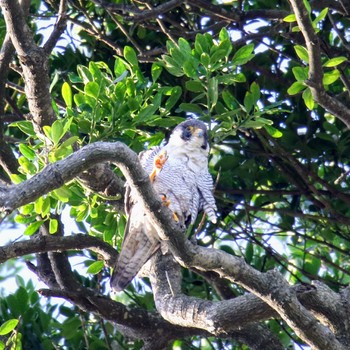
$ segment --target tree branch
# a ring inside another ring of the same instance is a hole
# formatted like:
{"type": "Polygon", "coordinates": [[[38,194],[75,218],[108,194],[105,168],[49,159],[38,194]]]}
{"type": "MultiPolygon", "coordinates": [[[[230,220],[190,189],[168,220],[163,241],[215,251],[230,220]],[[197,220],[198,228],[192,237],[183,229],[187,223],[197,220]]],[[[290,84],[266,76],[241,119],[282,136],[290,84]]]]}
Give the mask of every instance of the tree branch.
{"type": "MultiPolygon", "coordinates": [[[[152,261],[152,267],[150,277],[156,305],[157,309],[163,317],[171,323],[188,327],[196,327],[207,331],[217,336],[222,336],[222,333],[229,332],[233,338],[245,338],[248,333],[251,339],[253,333],[256,334],[256,321],[261,321],[277,316],[276,312],[260,299],[251,293],[228,300],[214,302],[184,295],[181,291],[181,272],[180,267],[174,260],[170,254],[164,255],[158,253],[152,261]]],[[[254,342],[250,341],[251,345],[255,349],[263,350],[282,349],[282,345],[279,341],[268,329],[260,328],[259,336],[254,338],[254,342]],[[268,345],[265,341],[269,338],[268,345]]]]}
{"type": "Polygon", "coordinates": [[[327,93],[323,85],[323,71],[321,59],[321,54],[319,38],[316,34],[311,22],[309,15],[302,0],[289,0],[290,3],[295,14],[298,25],[304,37],[309,57],[309,73],[308,80],[304,82],[309,86],[313,97],[316,102],[342,121],[350,129],[350,110],[341,102],[327,93]]]}
{"type": "Polygon", "coordinates": [[[56,118],[51,102],[51,97],[49,91],[50,82],[49,78],[48,57],[44,49],[37,46],[33,39],[31,31],[26,22],[23,10],[19,4],[18,0],[0,0],[0,4],[5,19],[7,31],[16,50],[21,63],[25,85],[25,92],[28,100],[29,108],[35,122],[36,126],[40,128],[45,125],[51,125],[56,118]]]}
{"type": "Polygon", "coordinates": [[[93,313],[99,316],[103,319],[118,324],[118,328],[127,336],[129,336],[147,341],[153,340],[154,344],[161,343],[163,347],[156,347],[160,349],[164,348],[164,343],[168,343],[171,340],[192,335],[199,334],[205,336],[210,336],[207,332],[200,331],[197,329],[180,327],[169,323],[156,314],[140,308],[131,308],[104,296],[93,294],[95,293],[84,288],[84,291],[80,291],[79,293],[68,290],[50,289],[44,289],[38,290],[42,295],[48,297],[57,297],[62,298],[76,305],[84,311],[93,313]]]}
{"type": "Polygon", "coordinates": [[[0,264],[12,258],[16,258],[30,254],[35,254],[49,252],[49,251],[56,252],[61,252],[71,250],[75,250],[88,249],[94,251],[94,252],[103,256],[106,264],[110,267],[114,265],[118,255],[117,251],[110,245],[99,238],[83,234],[74,234],[76,235],[60,237],[54,236],[35,235],[29,240],[11,243],[0,248],[0,264]]]}
{"type": "Polygon", "coordinates": [[[65,29],[66,29],[67,17],[66,10],[67,12],[67,0],[60,0],[60,3],[58,11],[58,16],[53,30],[49,38],[46,42],[43,47],[44,51],[49,55],[57,43],[65,29]]]}

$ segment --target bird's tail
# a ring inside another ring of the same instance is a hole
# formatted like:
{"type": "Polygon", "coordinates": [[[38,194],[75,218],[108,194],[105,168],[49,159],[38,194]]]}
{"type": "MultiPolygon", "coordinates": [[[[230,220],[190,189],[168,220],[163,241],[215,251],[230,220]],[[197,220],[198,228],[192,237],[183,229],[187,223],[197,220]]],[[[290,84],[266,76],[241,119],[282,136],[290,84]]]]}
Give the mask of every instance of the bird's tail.
{"type": "Polygon", "coordinates": [[[137,274],[143,266],[155,252],[159,246],[159,241],[151,241],[143,230],[138,231],[140,232],[133,233],[132,237],[125,237],[118,260],[111,277],[110,284],[113,291],[122,291],[132,280],[137,274]]]}

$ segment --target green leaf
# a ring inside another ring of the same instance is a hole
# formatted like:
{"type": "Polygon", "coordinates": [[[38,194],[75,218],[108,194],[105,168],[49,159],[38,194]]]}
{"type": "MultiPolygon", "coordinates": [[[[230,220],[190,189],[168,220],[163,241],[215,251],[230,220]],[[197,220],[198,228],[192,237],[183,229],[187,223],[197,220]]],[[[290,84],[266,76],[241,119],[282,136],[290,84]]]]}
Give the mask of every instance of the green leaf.
{"type": "Polygon", "coordinates": [[[138,63],[137,56],[135,51],[132,47],[128,46],[125,46],[124,49],[124,58],[129,62],[131,66],[135,68],[138,67],[138,63]]]}
{"type": "Polygon", "coordinates": [[[254,128],[259,129],[266,126],[266,125],[270,125],[274,123],[271,120],[259,117],[260,118],[258,118],[254,120],[248,120],[243,122],[242,127],[247,128],[254,128]]]}
{"type": "Polygon", "coordinates": [[[62,96],[67,106],[67,107],[71,108],[72,107],[72,103],[73,99],[71,86],[66,82],[64,82],[62,86],[62,96]]]}
{"type": "Polygon", "coordinates": [[[55,219],[50,219],[49,222],[49,233],[52,234],[56,233],[58,228],[58,221],[55,219]]]}
{"type": "Polygon", "coordinates": [[[40,220],[42,221],[37,221],[28,225],[28,226],[25,230],[23,234],[29,236],[35,233],[41,227],[44,222],[44,221],[40,220]]]}
{"type": "Polygon", "coordinates": [[[28,203],[30,204],[27,204],[21,207],[21,210],[20,210],[23,215],[27,215],[32,214],[34,209],[34,204],[32,203],[28,203]]]}
{"type": "Polygon", "coordinates": [[[316,27],[317,23],[318,23],[324,19],[327,15],[328,11],[328,8],[324,8],[319,14],[313,21],[313,23],[312,21],[314,27],[316,27]]]}
{"type": "Polygon", "coordinates": [[[51,126],[45,125],[44,124],[43,129],[44,133],[46,137],[50,140],[52,140],[51,131],[51,126]]]}
{"type": "Polygon", "coordinates": [[[244,104],[245,110],[248,114],[253,109],[254,103],[254,99],[252,95],[249,91],[247,91],[244,98],[244,104]]]}
{"type": "Polygon", "coordinates": [[[16,319],[11,319],[3,323],[0,327],[0,335],[5,335],[11,332],[15,329],[18,324],[19,321],[16,319]]]}
{"type": "Polygon", "coordinates": [[[191,60],[187,60],[183,65],[183,70],[186,75],[187,76],[191,78],[195,78],[197,77],[197,73],[196,68],[194,65],[194,62],[191,60]]]}
{"type": "Polygon", "coordinates": [[[274,138],[279,138],[283,136],[283,133],[279,130],[269,125],[265,125],[264,128],[268,133],[270,135],[274,138]]]}
{"type": "Polygon", "coordinates": [[[182,93],[182,90],[180,86],[179,86],[172,88],[171,91],[172,92],[170,96],[167,100],[165,104],[165,108],[169,111],[173,108],[180,98],[182,93]]]}
{"type": "Polygon", "coordinates": [[[145,108],[141,110],[139,114],[134,119],[135,122],[139,123],[144,122],[151,118],[153,116],[157,109],[157,107],[152,104],[145,107],[145,108]]]}
{"type": "Polygon", "coordinates": [[[309,63],[309,57],[308,52],[305,47],[304,47],[300,45],[295,45],[294,48],[298,57],[307,63],[309,63]]]}
{"type": "Polygon", "coordinates": [[[347,58],[343,56],[339,56],[328,60],[323,64],[323,67],[334,67],[348,60],[347,59],[347,58]]]}
{"type": "Polygon", "coordinates": [[[219,39],[221,42],[224,41],[228,40],[229,41],[231,40],[228,31],[224,26],[220,31],[219,35],[219,39]]]}
{"type": "Polygon", "coordinates": [[[10,126],[13,127],[17,127],[24,133],[30,136],[36,137],[36,131],[35,133],[33,125],[31,122],[27,121],[16,121],[18,122],[11,123],[10,126]]]}
{"type": "Polygon", "coordinates": [[[24,175],[20,174],[10,174],[10,178],[13,183],[16,184],[20,183],[26,179],[24,175]]]}
{"type": "Polygon", "coordinates": [[[308,68],[306,67],[293,67],[292,69],[294,76],[297,81],[306,81],[304,80],[308,79],[308,68]]]}
{"type": "Polygon", "coordinates": [[[315,106],[315,103],[310,90],[308,87],[307,89],[305,89],[302,95],[302,97],[306,106],[311,110],[313,110],[315,106]]]}
{"type": "Polygon", "coordinates": [[[304,5],[309,15],[310,13],[311,15],[311,10],[312,10],[310,5],[308,1],[309,0],[303,0],[304,5]]]}
{"type": "Polygon", "coordinates": [[[255,82],[253,82],[250,87],[250,91],[252,95],[254,103],[255,104],[257,103],[260,97],[260,89],[259,85],[255,82]]]}
{"type": "Polygon", "coordinates": [[[41,214],[43,217],[47,216],[50,211],[51,205],[51,201],[49,196],[46,196],[43,201],[42,207],[41,210],[42,210],[41,214]]]}
{"type": "Polygon", "coordinates": [[[153,82],[156,82],[160,75],[163,69],[162,66],[156,63],[153,63],[151,69],[151,73],[153,82]]]}
{"type": "Polygon", "coordinates": [[[57,198],[63,202],[68,202],[69,199],[72,194],[72,193],[68,187],[67,186],[63,186],[53,191],[53,193],[57,198]]]}
{"type": "Polygon", "coordinates": [[[207,68],[210,64],[210,56],[205,52],[203,52],[200,57],[200,61],[203,65],[203,66],[207,68]]]}
{"type": "Polygon", "coordinates": [[[217,49],[210,57],[210,63],[212,66],[214,65],[221,60],[227,58],[227,50],[221,49],[217,49]]]}
{"type": "Polygon", "coordinates": [[[44,200],[44,198],[42,197],[40,197],[35,201],[34,206],[35,213],[40,214],[42,213],[42,208],[44,200]]]}
{"type": "Polygon", "coordinates": [[[289,15],[288,15],[285,17],[283,19],[284,22],[293,23],[291,22],[296,22],[296,17],[294,13],[289,15]]]}
{"type": "Polygon", "coordinates": [[[87,272],[89,274],[96,274],[100,272],[103,268],[104,266],[104,262],[102,261],[97,261],[95,262],[94,262],[88,267],[87,272]]]}
{"type": "Polygon", "coordinates": [[[181,103],[179,107],[180,111],[188,112],[197,114],[198,115],[202,114],[202,110],[197,104],[187,103],[181,103]]]}
{"type": "Polygon", "coordinates": [[[21,287],[25,288],[26,286],[26,284],[23,278],[24,277],[19,276],[21,275],[16,275],[15,277],[17,286],[20,287],[21,287]]]}
{"type": "Polygon", "coordinates": [[[17,301],[17,306],[20,313],[20,314],[24,314],[28,309],[29,307],[29,303],[28,305],[29,298],[28,293],[25,287],[26,286],[20,286],[16,292],[15,294],[17,301]]]}
{"type": "Polygon", "coordinates": [[[315,276],[317,276],[319,271],[321,267],[321,261],[320,259],[313,256],[312,258],[307,259],[304,265],[304,270],[311,274],[315,276]]]}
{"type": "Polygon", "coordinates": [[[23,156],[30,160],[34,160],[35,158],[35,152],[25,144],[21,143],[19,146],[19,149],[23,156]]]}
{"type": "Polygon", "coordinates": [[[210,49],[213,45],[213,40],[211,35],[207,33],[205,34],[198,34],[196,35],[195,44],[195,51],[199,54],[197,55],[201,55],[203,52],[208,54],[210,51],[210,49]]]}
{"type": "Polygon", "coordinates": [[[200,93],[204,92],[204,88],[202,84],[199,80],[190,80],[185,83],[185,85],[187,90],[193,92],[200,93]]]}
{"type": "Polygon", "coordinates": [[[246,63],[254,57],[253,53],[252,55],[254,48],[254,44],[248,44],[239,49],[235,54],[232,60],[232,64],[237,65],[242,65],[246,63]]]}
{"type": "Polygon", "coordinates": [[[210,102],[210,106],[208,106],[210,109],[211,110],[214,108],[217,102],[218,98],[218,81],[216,77],[214,77],[209,79],[208,92],[208,94],[210,102]]]}
{"type": "Polygon", "coordinates": [[[296,81],[298,82],[295,82],[288,88],[287,93],[290,95],[294,95],[304,90],[306,87],[302,82],[296,81]]]}
{"type": "Polygon", "coordinates": [[[55,145],[57,145],[62,137],[63,137],[64,130],[63,132],[63,126],[61,120],[57,120],[52,124],[51,131],[51,139],[55,145]]]}
{"type": "Polygon", "coordinates": [[[337,80],[339,79],[340,75],[340,71],[336,69],[334,69],[334,70],[330,72],[326,72],[323,77],[323,84],[325,85],[329,85],[333,83],[337,80]]]}
{"type": "Polygon", "coordinates": [[[89,82],[85,85],[84,90],[87,95],[92,97],[96,99],[99,97],[100,89],[100,88],[99,84],[93,81],[91,82],[89,82]]]}
{"type": "Polygon", "coordinates": [[[80,139],[79,136],[73,136],[69,138],[64,141],[60,146],[61,149],[66,148],[76,142],[80,139]]]}
{"type": "Polygon", "coordinates": [[[189,55],[185,55],[181,50],[176,47],[172,49],[171,48],[170,53],[172,57],[175,61],[177,66],[182,67],[186,60],[190,58],[190,56],[189,55]]]}
{"type": "Polygon", "coordinates": [[[114,68],[114,72],[117,77],[120,77],[127,69],[125,62],[120,58],[118,57],[117,56],[115,61],[114,68]]]}
{"type": "Polygon", "coordinates": [[[78,65],[77,70],[77,71],[79,75],[83,80],[84,84],[86,84],[90,81],[93,81],[93,77],[91,73],[88,68],[82,65],[78,65]]]}
{"type": "Polygon", "coordinates": [[[235,109],[239,106],[238,105],[236,98],[226,89],[222,91],[222,97],[226,105],[230,110],[235,109]]]}
{"type": "Polygon", "coordinates": [[[180,77],[184,75],[183,69],[182,68],[178,66],[177,62],[171,57],[167,55],[163,55],[162,58],[165,62],[165,67],[168,71],[171,74],[177,77],[180,77]]]}
{"type": "Polygon", "coordinates": [[[183,55],[187,56],[191,56],[192,50],[190,45],[187,40],[183,39],[185,38],[180,37],[178,41],[179,48],[183,55]]]}

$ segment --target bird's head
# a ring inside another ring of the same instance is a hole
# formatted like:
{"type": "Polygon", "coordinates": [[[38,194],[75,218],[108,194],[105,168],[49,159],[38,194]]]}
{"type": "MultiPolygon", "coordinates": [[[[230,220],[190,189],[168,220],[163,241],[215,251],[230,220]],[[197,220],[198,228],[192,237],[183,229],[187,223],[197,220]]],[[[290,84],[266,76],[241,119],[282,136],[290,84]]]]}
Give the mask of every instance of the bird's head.
{"type": "Polygon", "coordinates": [[[201,150],[203,152],[209,152],[208,134],[206,125],[202,122],[198,120],[194,119],[190,119],[183,122],[176,126],[171,135],[168,143],[178,147],[184,147],[188,148],[201,150]]]}

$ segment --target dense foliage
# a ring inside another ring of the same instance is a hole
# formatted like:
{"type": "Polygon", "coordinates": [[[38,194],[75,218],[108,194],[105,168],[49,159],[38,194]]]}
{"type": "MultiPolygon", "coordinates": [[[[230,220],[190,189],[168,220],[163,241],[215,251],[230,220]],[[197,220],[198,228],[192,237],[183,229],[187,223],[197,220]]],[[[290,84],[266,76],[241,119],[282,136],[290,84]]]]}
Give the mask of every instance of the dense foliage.
{"type": "MultiPolygon", "coordinates": [[[[255,269],[261,272],[277,269],[291,285],[319,280],[337,293],[349,284],[350,215],[349,174],[350,151],[349,72],[349,14],[347,1],[166,1],[32,0],[28,9],[24,0],[22,8],[31,31],[22,43],[14,23],[12,32],[4,12],[14,10],[1,0],[0,37],[2,44],[0,64],[0,185],[4,188],[30,179],[49,164],[62,160],[85,145],[101,141],[121,141],[136,152],[161,143],[179,122],[189,117],[199,118],[207,123],[210,133],[210,171],[216,181],[215,197],[218,205],[218,224],[198,222],[186,233],[201,246],[213,247],[242,258],[255,269]],[[37,66],[30,79],[24,66],[36,65],[29,53],[28,47],[36,47],[50,66],[37,66]],[[40,73],[48,76],[50,84],[28,90],[40,73]]],[[[31,281],[26,282],[20,277],[25,267],[18,272],[18,291],[6,296],[4,275],[23,260],[18,259],[2,268],[3,289],[0,307],[0,348],[49,349],[61,347],[68,349],[140,349],[145,339],[125,330],[128,325],[116,327],[113,322],[76,305],[72,296],[50,294],[73,302],[56,305],[56,300],[39,296],[31,281]]],[[[126,219],[122,208],[124,179],[121,170],[114,166],[107,166],[116,184],[107,189],[111,181],[100,182],[99,171],[87,171],[81,176],[37,197],[34,201],[2,214],[0,232],[14,239],[7,224],[22,225],[23,239],[30,243],[38,235],[67,236],[72,230],[65,222],[68,215],[78,224],[72,234],[81,233],[99,238],[118,249],[123,237],[126,219]]],[[[243,287],[199,270],[183,269],[183,291],[186,295],[212,301],[230,299],[245,293],[243,287]]],[[[237,349],[260,348],[249,343],[242,333],[227,332],[227,337],[200,331],[169,339],[169,349],[237,349]]],[[[79,257],[85,266],[72,274],[76,281],[100,294],[108,295],[109,269],[95,252],[70,252],[63,257],[79,257]]],[[[128,306],[156,312],[148,278],[136,280],[125,292],[111,297],[116,301],[128,306]]],[[[276,314],[267,321],[260,332],[277,335],[280,342],[275,348],[303,347],[307,340],[276,314]]],[[[28,266],[53,290],[41,268],[61,254],[52,253],[47,256],[40,250],[36,262],[30,254],[28,266]]]]}

